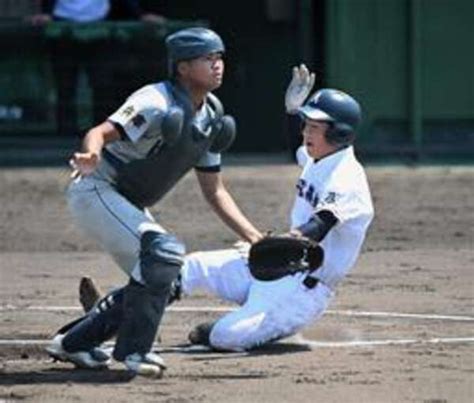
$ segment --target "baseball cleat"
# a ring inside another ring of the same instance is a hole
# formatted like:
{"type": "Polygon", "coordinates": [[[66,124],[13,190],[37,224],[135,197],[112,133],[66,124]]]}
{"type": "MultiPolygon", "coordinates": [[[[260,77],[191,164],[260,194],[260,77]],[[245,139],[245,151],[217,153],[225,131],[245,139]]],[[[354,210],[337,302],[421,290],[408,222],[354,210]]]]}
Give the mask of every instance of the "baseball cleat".
{"type": "Polygon", "coordinates": [[[101,298],[102,298],[103,294],[99,288],[94,282],[92,278],[88,277],[82,277],[80,281],[79,290],[79,300],[83,308],[86,313],[90,311],[101,298]]]}
{"type": "Polygon", "coordinates": [[[110,361],[110,355],[100,348],[94,348],[89,351],[82,351],[70,353],[65,350],[62,345],[62,341],[65,336],[64,334],[58,334],[53,339],[50,345],[46,349],[47,352],[53,359],[64,362],[72,362],[77,368],[92,369],[100,369],[107,368],[110,361]]]}
{"type": "Polygon", "coordinates": [[[167,367],[163,359],[159,355],[155,353],[150,352],[144,355],[136,353],[130,355],[125,358],[124,363],[128,370],[129,370],[135,374],[144,376],[152,378],[161,378],[164,371],[167,367]]]}
{"type": "Polygon", "coordinates": [[[199,345],[210,346],[210,334],[215,323],[216,322],[207,322],[198,325],[192,329],[188,335],[188,339],[192,345],[199,345]]]}

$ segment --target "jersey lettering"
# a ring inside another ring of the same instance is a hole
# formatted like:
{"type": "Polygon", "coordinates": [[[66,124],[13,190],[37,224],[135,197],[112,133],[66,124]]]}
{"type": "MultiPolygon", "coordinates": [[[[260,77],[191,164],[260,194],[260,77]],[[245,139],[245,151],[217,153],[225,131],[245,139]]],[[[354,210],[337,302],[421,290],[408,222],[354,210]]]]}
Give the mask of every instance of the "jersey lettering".
{"type": "Polygon", "coordinates": [[[310,184],[309,184],[302,178],[300,178],[296,186],[297,192],[297,196],[305,199],[312,207],[316,207],[317,203],[318,205],[319,199],[318,195],[316,192],[314,185],[310,184]]]}
{"type": "Polygon", "coordinates": [[[296,186],[297,192],[297,196],[299,197],[303,197],[303,191],[306,184],[306,181],[304,179],[300,178],[297,183],[296,186]]]}
{"type": "Polygon", "coordinates": [[[326,204],[334,204],[336,201],[336,193],[334,192],[329,192],[325,198],[324,201],[326,204]]]}
{"type": "MultiPolygon", "coordinates": [[[[315,190],[313,185],[311,184],[310,184],[305,194],[305,198],[308,202],[314,206],[313,204],[315,196],[315,190]]],[[[317,197],[316,198],[317,200],[317,197]]]]}

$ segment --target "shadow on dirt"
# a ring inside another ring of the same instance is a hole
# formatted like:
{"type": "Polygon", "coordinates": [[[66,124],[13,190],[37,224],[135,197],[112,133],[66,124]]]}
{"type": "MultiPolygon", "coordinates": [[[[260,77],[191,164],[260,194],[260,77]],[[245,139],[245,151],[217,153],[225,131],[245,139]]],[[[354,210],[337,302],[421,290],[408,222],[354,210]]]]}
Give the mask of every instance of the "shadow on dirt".
{"type": "Polygon", "coordinates": [[[242,380],[263,379],[267,379],[275,376],[264,372],[257,372],[259,373],[240,374],[242,373],[236,374],[203,374],[191,376],[187,376],[187,380],[195,381],[206,380],[216,381],[227,380],[242,380]]]}
{"type": "Polygon", "coordinates": [[[106,384],[121,383],[128,382],[134,378],[134,375],[125,370],[110,370],[106,371],[88,370],[55,369],[38,372],[24,371],[26,372],[16,372],[12,374],[3,374],[0,378],[0,385],[4,386],[9,385],[53,384],[75,383],[106,384]]]}
{"type": "Polygon", "coordinates": [[[282,342],[278,343],[270,343],[259,347],[249,351],[239,352],[229,351],[227,352],[223,351],[221,352],[212,350],[205,346],[201,346],[185,344],[175,346],[169,349],[164,348],[159,351],[159,354],[176,353],[194,356],[192,359],[196,361],[223,360],[232,359],[243,357],[264,355],[266,356],[291,354],[311,351],[311,347],[302,343],[292,342],[282,342]]]}

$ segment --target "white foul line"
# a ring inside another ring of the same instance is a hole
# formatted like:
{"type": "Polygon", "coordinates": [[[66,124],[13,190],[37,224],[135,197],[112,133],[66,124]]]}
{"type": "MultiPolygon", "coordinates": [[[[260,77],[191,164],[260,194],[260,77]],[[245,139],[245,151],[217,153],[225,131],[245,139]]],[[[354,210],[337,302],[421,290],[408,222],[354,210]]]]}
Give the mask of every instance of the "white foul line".
{"type": "MultiPolygon", "coordinates": [[[[418,339],[393,339],[371,340],[363,340],[341,341],[336,342],[328,341],[321,341],[309,340],[302,338],[297,339],[299,345],[301,344],[316,348],[336,348],[359,347],[384,346],[397,345],[426,344],[456,344],[470,343],[474,342],[474,337],[453,337],[451,338],[440,338],[418,339]]],[[[0,346],[42,346],[50,344],[52,340],[38,339],[0,339],[0,346]]],[[[174,347],[169,348],[162,345],[155,344],[155,347],[167,350],[180,351],[188,351],[188,350],[196,347],[197,346],[174,347]]]]}
{"type": "Polygon", "coordinates": [[[329,341],[320,341],[301,339],[301,343],[317,348],[340,347],[359,347],[382,346],[399,345],[422,344],[436,344],[459,343],[469,343],[474,342],[474,337],[454,337],[452,338],[440,338],[418,339],[396,339],[374,340],[364,340],[342,341],[335,342],[329,341]]]}
{"type": "MultiPolygon", "coordinates": [[[[327,310],[326,315],[361,317],[399,318],[414,319],[458,321],[474,322],[474,316],[454,315],[423,314],[392,312],[376,312],[364,311],[342,310],[327,310]]],[[[0,307],[0,312],[19,311],[32,311],[53,312],[82,311],[82,308],[77,306],[23,306],[4,305],[0,307]]],[[[204,306],[200,307],[186,306],[172,306],[166,309],[170,312],[229,312],[238,308],[226,306],[204,306]]]]}
{"type": "Polygon", "coordinates": [[[343,316],[366,317],[389,317],[396,318],[419,319],[448,320],[455,321],[474,321],[474,317],[470,316],[454,315],[425,314],[400,313],[398,312],[378,312],[345,310],[327,310],[325,314],[330,314],[343,316]]]}

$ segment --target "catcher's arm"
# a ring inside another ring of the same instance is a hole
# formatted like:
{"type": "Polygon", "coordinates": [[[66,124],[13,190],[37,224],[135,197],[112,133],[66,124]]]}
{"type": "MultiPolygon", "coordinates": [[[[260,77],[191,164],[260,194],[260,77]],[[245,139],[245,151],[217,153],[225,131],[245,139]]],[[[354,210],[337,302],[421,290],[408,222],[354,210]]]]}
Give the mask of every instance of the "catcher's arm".
{"type": "Polygon", "coordinates": [[[253,243],[257,241],[263,237],[259,230],[251,223],[239,208],[224,184],[221,172],[209,172],[196,170],[197,178],[203,194],[206,200],[224,223],[246,241],[253,243]]]}
{"type": "Polygon", "coordinates": [[[105,144],[120,139],[121,134],[111,122],[107,121],[89,130],[84,138],[82,146],[82,151],[74,153],[69,163],[73,170],[71,177],[75,178],[82,175],[83,176],[90,175],[97,167],[100,161],[102,150],[105,144]]]}

